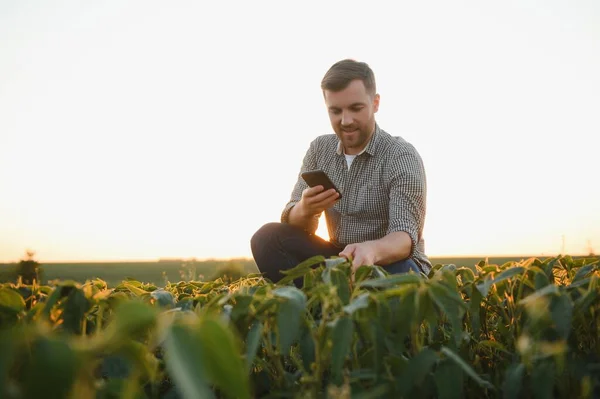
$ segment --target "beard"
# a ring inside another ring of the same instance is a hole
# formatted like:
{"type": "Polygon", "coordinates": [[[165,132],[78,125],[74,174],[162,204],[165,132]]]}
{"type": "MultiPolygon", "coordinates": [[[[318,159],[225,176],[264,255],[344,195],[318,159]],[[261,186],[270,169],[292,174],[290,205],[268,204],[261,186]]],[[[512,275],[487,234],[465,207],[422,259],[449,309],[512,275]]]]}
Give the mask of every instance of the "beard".
{"type": "Polygon", "coordinates": [[[347,126],[342,126],[338,125],[335,129],[336,135],[341,142],[346,152],[351,152],[354,150],[361,150],[365,148],[372,135],[374,128],[369,128],[366,126],[353,125],[347,126]]]}

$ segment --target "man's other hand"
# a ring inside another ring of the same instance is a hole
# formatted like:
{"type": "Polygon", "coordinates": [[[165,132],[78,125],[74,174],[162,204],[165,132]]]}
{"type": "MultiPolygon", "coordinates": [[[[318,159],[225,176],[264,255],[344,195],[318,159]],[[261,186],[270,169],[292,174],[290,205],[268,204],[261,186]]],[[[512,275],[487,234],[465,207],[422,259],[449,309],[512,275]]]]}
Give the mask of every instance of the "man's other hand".
{"type": "Polygon", "coordinates": [[[342,252],[339,253],[339,256],[345,257],[347,259],[352,259],[352,268],[354,272],[358,267],[365,265],[370,266],[376,264],[377,260],[376,251],[376,243],[372,241],[366,241],[366,242],[347,245],[342,252]]]}

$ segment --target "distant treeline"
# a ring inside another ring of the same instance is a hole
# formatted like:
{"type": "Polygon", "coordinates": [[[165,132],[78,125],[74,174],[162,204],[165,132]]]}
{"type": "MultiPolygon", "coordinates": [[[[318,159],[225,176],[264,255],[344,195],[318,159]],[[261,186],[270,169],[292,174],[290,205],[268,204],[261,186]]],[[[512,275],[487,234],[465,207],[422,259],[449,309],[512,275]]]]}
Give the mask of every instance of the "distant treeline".
{"type": "MultiPolygon", "coordinates": [[[[164,286],[166,282],[193,281],[200,280],[204,281],[213,280],[224,275],[233,278],[259,272],[254,259],[242,258],[222,260],[193,260],[163,259],[152,262],[92,262],[70,263],[41,263],[39,278],[42,284],[50,284],[54,280],[73,280],[82,283],[89,279],[99,278],[107,282],[111,287],[128,278],[153,283],[159,286],[164,286]]],[[[472,266],[487,258],[489,263],[501,265],[513,261],[519,261],[536,256],[513,256],[509,257],[430,257],[432,264],[454,264],[459,267],[464,266],[472,266]]],[[[17,277],[17,263],[0,264],[0,282],[16,281],[17,277]]],[[[542,260],[549,257],[538,256],[542,260]]]]}
{"type": "MultiPolygon", "coordinates": [[[[73,280],[82,283],[89,279],[99,278],[107,282],[110,286],[114,286],[129,278],[141,281],[154,283],[159,286],[163,286],[168,282],[200,280],[206,281],[215,279],[225,275],[232,278],[258,272],[255,262],[251,259],[241,258],[240,259],[191,261],[179,260],[164,260],[152,262],[92,262],[70,263],[42,263],[40,267],[40,274],[39,278],[42,284],[50,284],[54,280],[73,280]]],[[[15,281],[18,277],[18,263],[0,264],[0,282],[15,281]]]]}

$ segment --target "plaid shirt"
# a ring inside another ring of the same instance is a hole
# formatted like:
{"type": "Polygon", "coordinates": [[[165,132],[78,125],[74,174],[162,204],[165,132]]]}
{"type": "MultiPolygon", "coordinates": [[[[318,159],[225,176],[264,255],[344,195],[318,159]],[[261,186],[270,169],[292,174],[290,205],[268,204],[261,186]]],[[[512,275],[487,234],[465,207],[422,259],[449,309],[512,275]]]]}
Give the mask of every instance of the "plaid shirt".
{"type": "MultiPolygon", "coordinates": [[[[404,231],[411,237],[412,245],[410,256],[426,275],[432,267],[424,251],[424,241],[422,236],[426,211],[426,177],[421,157],[413,146],[400,137],[394,137],[382,130],[376,125],[374,135],[363,152],[357,156],[348,168],[341,144],[335,134],[322,135],[316,138],[311,144],[304,158],[303,163],[290,199],[282,212],[281,221],[287,223],[291,208],[301,200],[303,190],[308,187],[300,175],[304,171],[319,169],[324,170],[342,194],[342,198],[332,207],[324,211],[331,243],[342,248],[348,244],[379,239],[392,232],[404,231]]],[[[318,222],[318,214],[309,230],[315,232],[318,222]]]]}

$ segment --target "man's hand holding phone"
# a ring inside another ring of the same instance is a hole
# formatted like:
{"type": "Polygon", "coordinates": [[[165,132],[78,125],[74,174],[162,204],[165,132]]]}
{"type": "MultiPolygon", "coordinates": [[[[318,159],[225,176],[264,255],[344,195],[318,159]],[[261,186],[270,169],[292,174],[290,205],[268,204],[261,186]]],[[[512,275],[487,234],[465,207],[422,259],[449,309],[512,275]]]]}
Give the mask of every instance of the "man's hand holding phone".
{"type": "Polygon", "coordinates": [[[310,187],[303,190],[301,200],[293,207],[289,216],[289,223],[300,226],[306,229],[317,229],[313,219],[327,209],[333,206],[341,197],[341,193],[325,173],[320,170],[315,170],[302,173],[302,177],[310,187]]]}
{"type": "Polygon", "coordinates": [[[301,175],[309,187],[303,191],[301,202],[306,215],[317,215],[334,205],[337,200],[341,198],[341,194],[339,190],[324,171],[320,170],[304,171],[301,175]]]}
{"type": "Polygon", "coordinates": [[[300,206],[302,213],[306,216],[318,215],[335,204],[335,202],[339,199],[340,195],[334,188],[325,190],[323,186],[319,185],[314,187],[310,187],[304,190],[302,194],[302,198],[296,206],[300,206]]]}

